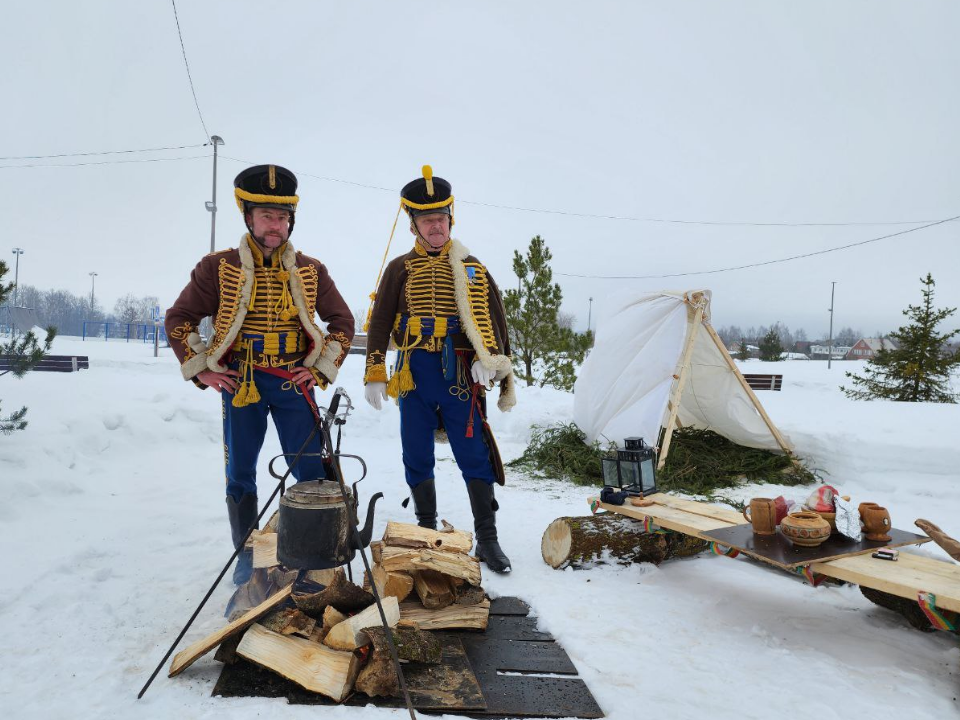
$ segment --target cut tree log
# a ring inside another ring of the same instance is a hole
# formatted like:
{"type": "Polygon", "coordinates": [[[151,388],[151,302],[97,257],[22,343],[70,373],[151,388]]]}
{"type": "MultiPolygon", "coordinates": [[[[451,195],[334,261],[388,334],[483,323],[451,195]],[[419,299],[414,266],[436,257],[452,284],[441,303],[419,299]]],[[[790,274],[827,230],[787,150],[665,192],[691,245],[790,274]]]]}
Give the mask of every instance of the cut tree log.
{"type": "Polygon", "coordinates": [[[417,525],[388,521],[383,538],[384,546],[418,548],[426,548],[451,552],[469,553],[473,545],[473,536],[470,532],[455,530],[448,532],[441,532],[421,527],[417,525]]]}
{"type": "Polygon", "coordinates": [[[288,587],[269,598],[220,630],[192,644],[177,654],[172,661],[168,674],[172,678],[179,674],[201,657],[228,638],[240,632],[279,605],[291,595],[291,587],[288,587]]]}
{"type": "MultiPolygon", "coordinates": [[[[366,628],[382,625],[379,611],[376,605],[372,605],[361,612],[341,622],[331,629],[322,642],[327,646],[337,650],[351,651],[366,644],[370,640],[361,632],[366,628]]],[[[380,599],[389,626],[394,628],[400,617],[399,604],[394,596],[380,599]]]]}
{"type": "Polygon", "coordinates": [[[425,609],[438,609],[449,606],[454,603],[456,596],[449,582],[445,576],[435,571],[427,570],[412,572],[414,589],[425,609]]]}
{"type": "Polygon", "coordinates": [[[334,579],[324,590],[316,593],[294,593],[292,597],[298,608],[315,618],[322,618],[323,613],[327,606],[332,605],[340,611],[346,613],[359,611],[374,603],[373,596],[358,586],[348,581],[343,574],[339,574],[334,579]]]}
{"type": "MultiPolygon", "coordinates": [[[[436,635],[414,628],[402,628],[398,626],[391,630],[399,659],[403,661],[415,662],[427,664],[437,664],[441,662],[442,646],[436,635]]],[[[379,637],[385,642],[385,632],[382,626],[366,628],[364,632],[377,648],[375,637],[379,637]]]]}
{"type": "Polygon", "coordinates": [[[381,630],[380,634],[372,633],[368,636],[372,646],[370,656],[367,663],[360,671],[355,683],[355,689],[371,697],[397,697],[400,693],[397,672],[393,664],[385,634],[381,630]]]}
{"type": "Polygon", "coordinates": [[[490,603],[488,599],[476,605],[453,605],[437,610],[426,609],[419,603],[413,602],[403,603],[400,607],[401,622],[407,627],[412,623],[416,623],[416,627],[422,630],[463,629],[486,629],[488,623],[490,603]]]}
{"type": "Polygon", "coordinates": [[[371,559],[374,564],[380,564],[382,560],[382,551],[383,545],[382,541],[374,541],[369,544],[369,548],[371,555],[371,559]]]}
{"type": "Polygon", "coordinates": [[[471,556],[465,554],[426,549],[408,549],[385,546],[382,552],[382,567],[388,571],[410,571],[433,570],[445,575],[464,579],[472,585],[481,585],[481,574],[479,560],[471,556]]]}
{"type": "Polygon", "coordinates": [[[561,517],[552,522],[544,532],[541,543],[541,549],[543,560],[553,568],[578,567],[604,562],[604,557],[609,556],[619,564],[628,564],[636,562],[651,562],[656,564],[673,557],[685,557],[697,554],[708,548],[708,542],[678,533],[644,533],[640,521],[610,513],[580,517],[561,517]]]}
{"type": "Polygon", "coordinates": [[[913,628],[924,632],[935,632],[936,630],[922,610],[917,601],[904,598],[888,593],[860,585],[860,590],[864,597],[879,606],[902,615],[913,628]]]}
{"type": "Polygon", "coordinates": [[[359,661],[353,652],[341,652],[302,638],[281,635],[270,631],[259,625],[252,625],[244,635],[237,649],[237,654],[244,658],[273,671],[309,690],[329,697],[337,702],[341,702],[350,694],[359,670],[359,661]]]}
{"type": "Polygon", "coordinates": [[[455,603],[461,605],[475,605],[479,604],[485,600],[485,592],[482,587],[466,584],[461,587],[455,589],[456,596],[455,603]]]}
{"type": "Polygon", "coordinates": [[[266,568],[276,566],[280,564],[277,558],[277,543],[278,535],[275,533],[261,533],[251,536],[253,551],[253,568],[266,568]]]}
{"type": "Polygon", "coordinates": [[[414,581],[412,575],[404,572],[388,572],[378,565],[374,565],[371,570],[376,588],[380,597],[392,596],[397,598],[398,602],[402,602],[413,591],[414,581]]]}
{"type": "Polygon", "coordinates": [[[322,626],[328,629],[333,627],[347,619],[347,616],[339,611],[331,605],[325,608],[322,617],[322,626]]]}

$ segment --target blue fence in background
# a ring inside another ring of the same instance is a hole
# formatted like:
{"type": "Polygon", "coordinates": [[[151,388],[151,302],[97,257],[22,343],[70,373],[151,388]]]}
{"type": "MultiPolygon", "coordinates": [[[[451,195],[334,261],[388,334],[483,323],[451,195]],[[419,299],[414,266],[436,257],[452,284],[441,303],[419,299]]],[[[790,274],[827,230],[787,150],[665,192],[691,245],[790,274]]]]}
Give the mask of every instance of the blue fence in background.
{"type": "Polygon", "coordinates": [[[149,343],[153,343],[155,333],[159,332],[159,342],[168,343],[163,325],[158,326],[151,323],[128,323],[93,321],[83,321],[82,339],[93,338],[101,338],[107,341],[111,339],[149,343]]]}

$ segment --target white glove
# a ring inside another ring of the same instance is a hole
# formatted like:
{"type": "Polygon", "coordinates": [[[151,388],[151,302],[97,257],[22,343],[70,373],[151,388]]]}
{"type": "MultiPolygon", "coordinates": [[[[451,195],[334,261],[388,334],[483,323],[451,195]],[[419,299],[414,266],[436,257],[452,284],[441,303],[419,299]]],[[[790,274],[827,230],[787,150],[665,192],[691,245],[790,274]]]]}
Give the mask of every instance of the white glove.
{"type": "Polygon", "coordinates": [[[379,411],[382,407],[382,400],[386,400],[388,397],[386,389],[386,383],[382,382],[370,382],[365,385],[365,399],[373,408],[379,411]]]}
{"type": "Polygon", "coordinates": [[[496,371],[487,369],[479,360],[475,360],[472,366],[471,371],[472,377],[475,383],[478,383],[486,387],[493,381],[496,371]]]}

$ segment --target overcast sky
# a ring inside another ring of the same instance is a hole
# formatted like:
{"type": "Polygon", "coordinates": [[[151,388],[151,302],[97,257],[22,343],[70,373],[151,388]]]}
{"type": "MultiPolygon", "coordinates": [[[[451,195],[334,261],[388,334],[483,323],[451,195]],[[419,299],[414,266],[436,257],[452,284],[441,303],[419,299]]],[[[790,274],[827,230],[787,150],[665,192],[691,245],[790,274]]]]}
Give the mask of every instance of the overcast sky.
{"type": "MultiPolygon", "coordinates": [[[[224,137],[219,166],[217,248],[235,247],[245,228],[232,197],[232,179],[246,164],[277,163],[299,174],[301,200],[293,242],[326,264],[352,309],[366,308],[397,207],[399,189],[427,163],[454,185],[458,237],[489,267],[501,285],[512,288],[511,254],[539,233],[551,248],[566,308],[585,328],[590,296],[596,321],[609,291],[708,288],[714,292],[714,324],[803,326],[811,337],[826,332],[831,281],[837,281],[835,326],[888,331],[902,322],[901,309],[920,298],[920,275],[935,274],[939,305],[960,306],[960,221],[846,250],[754,269],[651,280],[602,280],[558,275],[669,275],[757,263],[847,245],[960,214],[960,3],[927,1],[583,2],[262,2],[178,0],[179,20],[206,131],[224,137]],[[917,223],[833,226],[708,225],[595,218],[494,208],[489,204],[594,215],[691,221],[771,223],[917,223]]],[[[207,139],[191,95],[170,0],[37,2],[7,6],[0,36],[4,52],[0,152],[3,157],[204,144],[207,139]]],[[[97,271],[97,297],[108,310],[122,294],[158,295],[164,308],[172,303],[210,242],[211,148],[197,148],[146,154],[0,162],[5,260],[14,246],[22,247],[20,281],[40,288],[90,292],[90,271],[97,271]],[[191,159],[70,167],[9,167],[145,159],[191,159]]],[[[412,239],[402,222],[390,255],[407,251],[412,239]]]]}

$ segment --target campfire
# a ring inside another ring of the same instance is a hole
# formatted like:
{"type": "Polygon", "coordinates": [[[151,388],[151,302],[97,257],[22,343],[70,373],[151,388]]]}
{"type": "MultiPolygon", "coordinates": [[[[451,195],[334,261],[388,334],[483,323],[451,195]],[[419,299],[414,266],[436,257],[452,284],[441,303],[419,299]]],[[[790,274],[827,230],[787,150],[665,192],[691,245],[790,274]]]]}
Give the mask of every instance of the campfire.
{"type": "Polygon", "coordinates": [[[312,692],[341,702],[356,690],[372,697],[401,695],[381,616],[370,589],[375,586],[401,662],[440,663],[440,644],[431,631],[487,628],[490,605],[482,589],[479,560],[469,555],[473,540],[472,533],[458,530],[444,522],[444,530],[435,531],[408,524],[388,522],[382,541],[370,543],[371,573],[364,573],[362,587],[348,580],[342,568],[304,572],[284,569],[277,559],[276,515],[262,530],[253,532],[248,543],[253,549],[254,578],[238,593],[242,598],[226,626],[175,655],[168,674],[174,677],[216,647],[218,660],[230,664],[241,658],[266,668],[312,692]]]}

